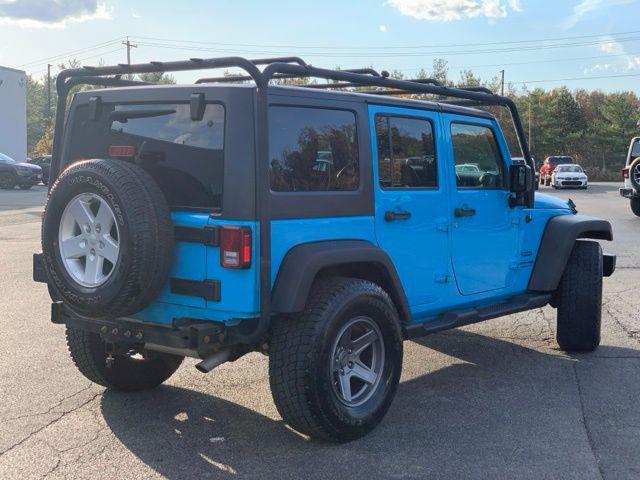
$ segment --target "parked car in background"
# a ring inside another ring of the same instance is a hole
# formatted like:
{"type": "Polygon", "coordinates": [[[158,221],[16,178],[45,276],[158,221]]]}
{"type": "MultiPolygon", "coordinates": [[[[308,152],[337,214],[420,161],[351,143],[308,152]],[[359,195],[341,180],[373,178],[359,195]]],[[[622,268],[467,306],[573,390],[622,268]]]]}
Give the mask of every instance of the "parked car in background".
{"type": "Polygon", "coordinates": [[[553,172],[558,165],[575,164],[575,160],[569,156],[548,156],[544,161],[540,169],[540,184],[548,186],[551,185],[551,179],[553,172]]]}
{"type": "Polygon", "coordinates": [[[629,198],[632,211],[636,216],[640,216],[640,137],[636,137],[631,140],[628,152],[625,166],[622,171],[624,180],[624,187],[620,189],[620,193],[624,198],[629,198]]]}
{"type": "Polygon", "coordinates": [[[588,187],[588,177],[580,165],[570,164],[558,165],[552,173],[551,186],[556,189],[567,188],[569,187],[587,189],[588,187]]]}
{"type": "Polygon", "coordinates": [[[49,182],[49,178],[51,162],[51,155],[46,155],[44,156],[35,157],[32,159],[27,159],[28,163],[40,166],[42,170],[42,181],[46,186],[49,182]]]}
{"type": "Polygon", "coordinates": [[[18,186],[22,189],[29,189],[42,180],[42,170],[39,166],[26,163],[18,162],[6,155],[0,153],[0,189],[12,189],[18,186]]]}

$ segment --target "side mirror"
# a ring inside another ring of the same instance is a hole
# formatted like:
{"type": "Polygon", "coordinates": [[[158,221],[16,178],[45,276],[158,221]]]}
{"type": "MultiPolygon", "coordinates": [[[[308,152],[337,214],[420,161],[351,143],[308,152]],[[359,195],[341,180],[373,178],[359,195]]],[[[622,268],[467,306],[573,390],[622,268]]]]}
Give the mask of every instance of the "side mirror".
{"type": "Polygon", "coordinates": [[[520,164],[512,164],[509,170],[510,184],[510,192],[518,194],[527,192],[532,184],[532,176],[531,169],[528,165],[520,164]]]}

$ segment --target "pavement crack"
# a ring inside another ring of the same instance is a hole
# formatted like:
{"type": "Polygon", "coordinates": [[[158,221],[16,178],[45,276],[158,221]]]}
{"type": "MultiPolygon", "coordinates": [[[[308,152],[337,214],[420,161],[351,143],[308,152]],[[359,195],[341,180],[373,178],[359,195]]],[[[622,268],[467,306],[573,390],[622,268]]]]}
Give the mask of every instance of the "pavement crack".
{"type": "Polygon", "coordinates": [[[0,458],[23,444],[41,432],[60,421],[68,414],[78,410],[89,404],[95,400],[102,392],[98,392],[89,399],[73,408],[69,410],[62,412],[58,412],[61,414],[59,416],[51,420],[41,427],[36,429],[21,440],[1,452],[0,453],[0,458]]]}
{"type": "Polygon", "coordinates": [[[577,369],[577,362],[572,365],[573,370],[578,393],[582,418],[582,423],[585,430],[587,439],[593,456],[597,466],[600,478],[604,480],[605,478],[604,472],[599,458],[596,452],[595,444],[592,433],[589,427],[587,418],[582,389],[577,369]]]}
{"type": "Polygon", "coordinates": [[[14,417],[4,419],[0,421],[0,425],[21,419],[33,417],[42,416],[53,413],[59,413],[53,411],[66,401],[92,388],[93,384],[89,384],[88,386],[70,395],[64,397],[53,405],[46,411],[24,414],[14,417]]]}

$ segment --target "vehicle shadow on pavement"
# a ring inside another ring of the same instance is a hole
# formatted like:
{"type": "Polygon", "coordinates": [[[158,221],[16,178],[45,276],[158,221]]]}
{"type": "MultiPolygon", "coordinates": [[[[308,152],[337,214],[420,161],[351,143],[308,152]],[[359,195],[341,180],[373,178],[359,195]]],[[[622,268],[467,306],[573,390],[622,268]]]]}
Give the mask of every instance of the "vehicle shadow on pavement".
{"type": "Polygon", "coordinates": [[[163,386],[152,392],[128,395],[106,391],[100,403],[104,419],[118,440],[150,467],[167,478],[339,478],[424,478],[429,476],[454,478],[599,478],[593,442],[588,429],[589,408],[599,409],[582,398],[580,382],[588,382],[594,389],[599,385],[608,392],[617,388],[608,368],[596,368],[608,358],[639,358],[639,351],[615,347],[604,347],[594,354],[573,358],[551,352],[544,353],[502,340],[464,331],[454,331],[417,340],[405,362],[427,362],[429,373],[403,380],[391,409],[379,427],[364,439],[344,445],[333,445],[309,441],[288,429],[283,423],[223,399],[172,386],[163,386]]]}

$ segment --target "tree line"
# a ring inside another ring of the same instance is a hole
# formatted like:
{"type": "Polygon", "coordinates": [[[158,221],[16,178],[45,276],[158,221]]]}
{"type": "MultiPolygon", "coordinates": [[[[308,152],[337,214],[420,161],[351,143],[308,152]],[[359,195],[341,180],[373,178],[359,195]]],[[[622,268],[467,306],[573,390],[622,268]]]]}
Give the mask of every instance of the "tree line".
{"type": "MultiPolygon", "coordinates": [[[[601,90],[571,89],[563,87],[547,90],[540,88],[530,89],[526,87],[517,88],[509,84],[504,86],[505,94],[516,102],[532,154],[539,164],[546,157],[552,155],[571,155],[590,173],[593,179],[617,180],[625,159],[631,137],[640,135],[640,98],[633,92],[605,93],[601,90]]],[[[50,109],[47,104],[48,95],[46,77],[39,78],[27,77],[27,128],[28,150],[32,156],[50,153],[52,138],[52,126],[56,106],[55,78],[52,79],[50,109]]],[[[501,91],[500,78],[482,79],[470,70],[461,71],[455,80],[445,60],[437,59],[429,69],[420,69],[415,78],[432,78],[446,86],[471,87],[484,86],[495,92],[501,91]]],[[[138,75],[140,80],[156,83],[176,83],[173,76],[160,73],[138,75]]],[[[513,136],[513,130],[509,115],[497,114],[507,137],[513,136]]],[[[394,71],[389,74],[394,78],[409,78],[400,71],[394,71]]],[[[307,83],[308,79],[281,82],[284,83],[307,83]]],[[[79,67],[78,61],[72,61],[66,66],[79,67]]]]}

